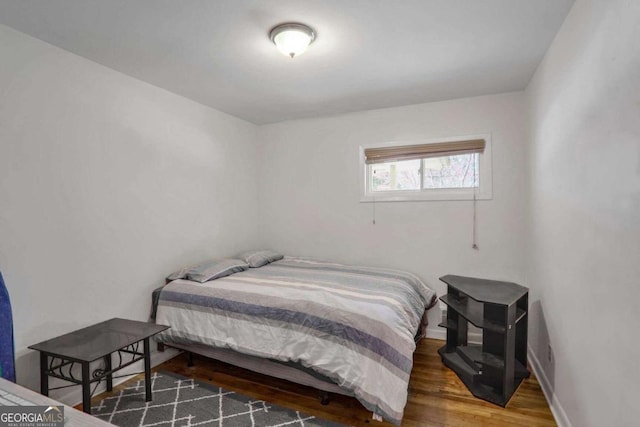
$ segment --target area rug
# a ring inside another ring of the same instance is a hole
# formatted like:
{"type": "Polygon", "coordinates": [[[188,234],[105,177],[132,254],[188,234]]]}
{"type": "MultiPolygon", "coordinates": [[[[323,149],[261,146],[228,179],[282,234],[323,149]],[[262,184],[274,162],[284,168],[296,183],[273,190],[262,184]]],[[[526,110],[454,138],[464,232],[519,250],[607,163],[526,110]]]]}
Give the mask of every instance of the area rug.
{"type": "Polygon", "coordinates": [[[212,385],[189,378],[166,372],[157,372],[152,375],[153,400],[145,403],[145,385],[143,380],[133,383],[115,395],[104,399],[99,404],[92,406],[92,415],[121,427],[182,426],[261,427],[273,426],[344,427],[341,425],[259,400],[252,399],[246,396],[212,385]]]}

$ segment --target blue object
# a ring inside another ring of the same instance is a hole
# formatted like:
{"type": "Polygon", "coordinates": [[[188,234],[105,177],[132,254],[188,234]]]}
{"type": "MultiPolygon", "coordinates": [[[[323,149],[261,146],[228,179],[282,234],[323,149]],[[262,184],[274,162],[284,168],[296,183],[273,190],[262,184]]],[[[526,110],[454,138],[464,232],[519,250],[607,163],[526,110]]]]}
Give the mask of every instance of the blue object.
{"type": "Polygon", "coordinates": [[[15,382],[15,354],[13,330],[12,313],[9,295],[1,273],[0,274],[0,377],[15,382]]]}

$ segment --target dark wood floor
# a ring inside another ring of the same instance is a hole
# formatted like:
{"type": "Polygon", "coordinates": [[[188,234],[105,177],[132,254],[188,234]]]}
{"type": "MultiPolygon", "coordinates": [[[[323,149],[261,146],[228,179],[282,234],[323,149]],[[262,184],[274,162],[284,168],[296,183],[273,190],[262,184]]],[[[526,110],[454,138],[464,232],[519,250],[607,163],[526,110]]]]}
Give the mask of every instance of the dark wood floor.
{"type": "MultiPolygon", "coordinates": [[[[473,397],[454,373],[443,365],[437,352],[443,341],[426,339],[421,341],[416,351],[410,384],[409,399],[404,413],[403,426],[552,426],[556,425],[541,389],[533,375],[524,381],[505,409],[473,397]]],[[[318,392],[313,389],[258,374],[220,362],[195,356],[195,366],[187,367],[186,356],[180,355],[154,368],[155,370],[172,372],[221,386],[248,396],[353,426],[387,427],[392,425],[371,420],[371,415],[355,398],[333,395],[329,405],[324,406],[319,403],[318,392]]],[[[94,398],[98,400],[109,395],[105,393],[94,398]]]]}

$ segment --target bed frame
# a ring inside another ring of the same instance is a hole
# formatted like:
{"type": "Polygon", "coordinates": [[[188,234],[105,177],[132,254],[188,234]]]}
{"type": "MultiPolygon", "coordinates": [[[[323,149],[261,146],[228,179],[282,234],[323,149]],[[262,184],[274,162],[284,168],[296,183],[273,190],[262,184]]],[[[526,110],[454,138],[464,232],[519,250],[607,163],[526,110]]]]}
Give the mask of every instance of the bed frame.
{"type": "Polygon", "coordinates": [[[299,384],[311,387],[319,391],[319,395],[320,403],[324,405],[328,404],[330,400],[330,393],[353,396],[353,394],[337,385],[329,379],[318,374],[313,375],[305,371],[295,367],[267,359],[244,354],[228,349],[224,349],[195,344],[185,345],[181,344],[157,342],[158,352],[163,352],[167,346],[187,352],[188,366],[193,366],[193,354],[197,354],[212,359],[220,361],[265,375],[286,380],[299,384]]]}

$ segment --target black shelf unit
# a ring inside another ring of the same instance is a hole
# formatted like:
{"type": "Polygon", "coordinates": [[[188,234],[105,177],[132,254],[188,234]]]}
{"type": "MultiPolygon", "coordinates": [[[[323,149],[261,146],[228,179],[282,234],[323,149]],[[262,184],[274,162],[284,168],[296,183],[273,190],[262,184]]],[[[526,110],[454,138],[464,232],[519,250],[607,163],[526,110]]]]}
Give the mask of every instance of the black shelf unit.
{"type": "Polygon", "coordinates": [[[438,350],[444,364],[455,372],[474,396],[505,407],[524,378],[530,377],[527,364],[528,288],[513,283],[451,275],[447,275],[440,278],[447,286],[447,294],[439,298],[448,306],[446,321],[438,325],[447,329],[446,345],[438,350]],[[467,345],[468,322],[482,329],[482,345],[467,345]]]}

